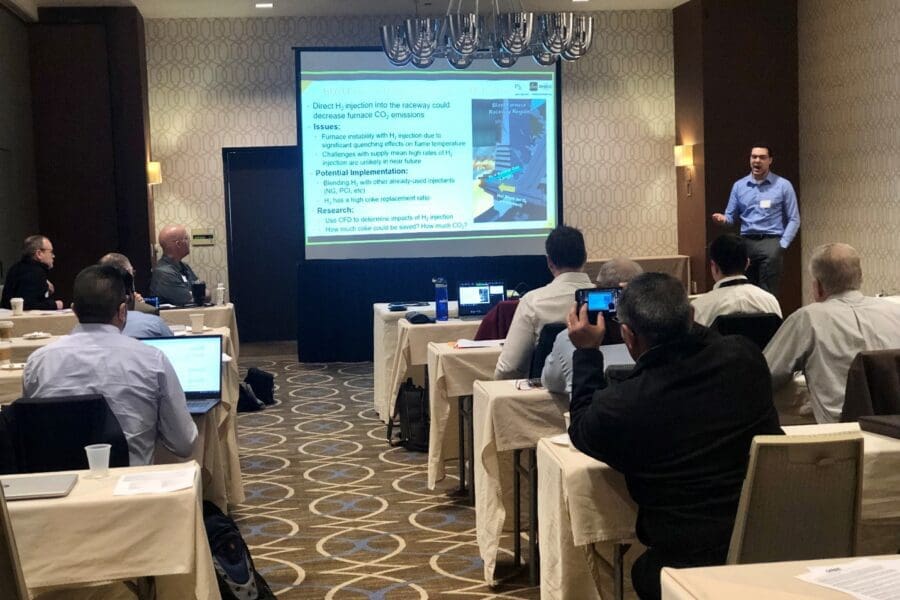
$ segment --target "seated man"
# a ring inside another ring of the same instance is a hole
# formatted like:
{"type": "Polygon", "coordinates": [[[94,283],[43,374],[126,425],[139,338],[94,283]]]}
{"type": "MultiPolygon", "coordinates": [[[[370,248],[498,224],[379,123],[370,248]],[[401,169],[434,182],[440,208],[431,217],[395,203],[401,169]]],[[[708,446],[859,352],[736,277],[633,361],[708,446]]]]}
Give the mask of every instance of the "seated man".
{"type": "Polygon", "coordinates": [[[168,303],[178,306],[182,306],[193,303],[192,286],[200,280],[189,265],[182,261],[190,252],[190,239],[184,226],[180,225],[165,226],[159,233],[158,240],[164,255],[159,259],[151,277],[150,290],[151,295],[158,297],[160,303],[168,303]]]}
{"type": "Polygon", "coordinates": [[[776,390],[790,382],[795,371],[805,372],[814,416],[819,424],[839,421],[843,406],[847,376],[851,362],[860,351],[900,348],[900,305],[882,299],[864,296],[859,290],[862,280],[860,257],[854,248],[846,244],[834,243],[814,248],[810,261],[814,303],[804,306],[789,316],[766,347],[764,353],[771,372],[773,386],[776,390]]]}
{"type": "Polygon", "coordinates": [[[636,534],[648,550],[635,561],[632,571],[634,589],[642,599],[660,597],[660,571],[663,566],[684,567],[724,564],[754,435],[781,433],[764,357],[752,343],[740,336],[721,336],[692,322],[691,310],[683,285],[676,278],[658,273],[645,273],[632,280],[621,296],[617,311],[624,341],[636,364],[630,375],[611,385],[607,385],[600,345],[605,334],[603,321],[590,325],[585,306],[577,315],[573,307],[568,316],[569,335],[575,347],[569,435],[576,448],[622,473],[638,509],[636,534]]]}
{"type": "Polygon", "coordinates": [[[750,282],[744,274],[750,263],[746,242],[743,238],[734,234],[724,234],[713,240],[709,247],[711,273],[716,283],[711,291],[696,298],[692,303],[694,310],[694,320],[701,325],[708,326],[720,315],[735,313],[773,313],[782,316],[780,306],[775,296],[750,282]]]}
{"type": "Polygon", "coordinates": [[[564,322],[569,307],[574,299],[576,290],[593,286],[590,279],[583,271],[587,256],[582,233],[578,229],[561,225],[550,232],[545,243],[548,267],[554,278],[549,284],[526,293],[519,302],[495,369],[494,379],[513,379],[527,376],[532,354],[543,326],[547,324],[564,322]]]}
{"type": "MultiPolygon", "coordinates": [[[[568,331],[563,329],[557,337],[550,354],[547,358],[541,376],[542,386],[553,393],[570,393],[572,383],[572,356],[575,349],[569,338],[568,331]]],[[[596,283],[598,288],[624,287],[635,277],[643,272],[642,267],[635,261],[625,258],[614,258],[603,264],[599,271],[596,283]]],[[[617,339],[611,342],[607,339],[607,343],[622,343],[617,339]]]]}
{"type": "Polygon", "coordinates": [[[128,307],[127,320],[123,330],[124,334],[134,338],[161,337],[168,337],[174,335],[168,326],[159,316],[135,309],[138,295],[134,290],[134,269],[129,259],[124,255],[117,253],[108,253],[101,258],[98,264],[102,266],[110,266],[119,269],[122,273],[123,279],[128,297],[128,307]]]}
{"type": "Polygon", "coordinates": [[[24,395],[31,397],[55,397],[71,395],[103,394],[120,424],[128,444],[131,466],[152,464],[156,442],[160,441],[171,453],[183,458],[190,456],[197,436],[197,429],[188,412],[184,393],[173,367],[161,351],[121,334],[127,317],[126,290],[120,272],[112,267],[90,266],[80,272],[74,283],[73,308],[79,322],[70,335],[36,351],[28,358],[23,377],[24,395]]]}
{"type": "Polygon", "coordinates": [[[21,259],[10,267],[6,278],[0,303],[0,307],[9,309],[11,306],[10,299],[18,297],[24,298],[24,310],[58,310],[63,308],[63,302],[52,298],[55,291],[53,284],[48,280],[49,270],[53,268],[55,255],[53,251],[53,246],[49,239],[41,235],[32,235],[24,240],[21,259]]]}

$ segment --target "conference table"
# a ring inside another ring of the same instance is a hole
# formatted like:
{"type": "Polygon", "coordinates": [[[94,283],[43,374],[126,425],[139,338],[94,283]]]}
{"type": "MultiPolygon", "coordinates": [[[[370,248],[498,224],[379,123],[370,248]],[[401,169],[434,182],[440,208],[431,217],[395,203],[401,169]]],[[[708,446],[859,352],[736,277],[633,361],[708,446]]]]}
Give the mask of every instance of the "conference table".
{"type": "MultiPolygon", "coordinates": [[[[32,332],[45,332],[55,336],[67,335],[78,322],[75,313],[70,309],[56,311],[36,310],[25,311],[23,315],[13,315],[9,309],[0,309],[0,320],[13,322],[12,336],[19,337],[32,332]]],[[[239,335],[233,303],[229,303],[223,306],[212,306],[164,309],[160,311],[160,316],[168,325],[190,325],[190,314],[203,313],[205,325],[211,327],[228,327],[230,334],[234,359],[239,358],[239,335]]]]}
{"type": "Polygon", "coordinates": [[[132,467],[110,470],[107,477],[100,479],[87,478],[88,471],[77,471],[80,479],[67,497],[50,499],[9,501],[7,505],[26,584],[32,594],[97,582],[127,580],[154,575],[156,582],[156,597],[160,600],[219,600],[220,596],[203,521],[200,497],[200,470],[195,462],[178,465],[132,467]],[[193,470],[193,484],[188,488],[170,492],[122,496],[112,495],[120,476],[185,468],[193,470]]]}
{"type": "MultiPolygon", "coordinates": [[[[612,574],[614,567],[605,560],[598,560],[593,544],[625,544],[635,542],[636,507],[627,490],[624,477],[603,463],[585,455],[567,445],[557,445],[546,438],[540,440],[537,446],[538,480],[539,487],[538,520],[541,557],[541,599],[582,598],[599,598],[586,556],[592,556],[598,568],[612,574]]],[[[864,442],[863,490],[859,550],[861,554],[875,555],[896,551],[900,532],[900,440],[861,431],[864,442]]],[[[826,424],[782,427],[787,435],[808,435],[834,433],[860,432],[858,423],[826,424]]]]}
{"type": "MultiPolygon", "coordinates": [[[[222,402],[205,415],[192,415],[198,429],[198,438],[191,457],[203,466],[203,498],[212,501],[225,513],[229,504],[235,505],[244,501],[245,497],[241,475],[237,436],[237,406],[240,378],[237,361],[233,357],[236,350],[232,342],[230,327],[209,327],[203,335],[218,335],[222,337],[223,352],[230,358],[222,364],[222,402]]],[[[23,370],[0,368],[0,405],[10,403],[22,396],[23,370]]],[[[30,353],[63,337],[54,336],[35,340],[23,340],[15,337],[12,342],[13,355],[25,360],[30,353]]],[[[154,460],[158,463],[170,463],[181,461],[158,443],[154,460]]]]}
{"type": "MultiPolygon", "coordinates": [[[[395,311],[389,310],[389,302],[373,303],[373,364],[374,386],[373,395],[374,409],[384,423],[388,422],[392,415],[390,408],[395,400],[397,390],[389,391],[393,368],[397,349],[399,320],[404,318],[408,311],[420,312],[432,318],[435,316],[435,305],[433,301],[420,306],[409,305],[407,310],[395,311]]],[[[455,318],[458,314],[458,303],[450,300],[448,308],[449,316],[455,318]]],[[[425,383],[419,379],[418,383],[425,383]]]]}
{"type": "Polygon", "coordinates": [[[383,412],[379,412],[383,422],[387,423],[393,414],[397,393],[401,385],[413,369],[427,366],[427,349],[429,343],[449,342],[464,338],[469,339],[473,338],[481,322],[480,320],[462,320],[455,318],[431,323],[413,324],[404,318],[397,320],[397,337],[396,348],[388,382],[386,401],[383,412]]]}
{"type": "Polygon", "coordinates": [[[445,461],[459,458],[459,416],[458,404],[454,399],[472,394],[475,380],[491,380],[501,351],[501,346],[473,348],[457,348],[454,342],[437,343],[432,342],[427,345],[428,387],[430,418],[427,484],[430,490],[435,489],[436,483],[445,477],[445,461]]]}
{"type": "MultiPolygon", "coordinates": [[[[850,563],[863,557],[765,563],[683,569],[663,568],[661,575],[661,595],[663,600],[696,600],[714,598],[726,598],[730,600],[798,600],[802,599],[831,600],[846,600],[851,597],[846,593],[824,587],[801,580],[795,576],[807,573],[810,568],[828,567],[850,563]]],[[[864,557],[874,561],[898,561],[898,554],[864,557]]]]}

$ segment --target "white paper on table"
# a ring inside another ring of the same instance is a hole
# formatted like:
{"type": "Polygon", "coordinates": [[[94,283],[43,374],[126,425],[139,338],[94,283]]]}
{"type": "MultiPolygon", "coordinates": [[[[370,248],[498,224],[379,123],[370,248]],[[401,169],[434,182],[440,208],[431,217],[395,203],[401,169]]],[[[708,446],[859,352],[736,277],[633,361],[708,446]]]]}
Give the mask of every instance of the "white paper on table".
{"type": "Polygon", "coordinates": [[[232,358],[227,354],[223,352],[221,358],[221,362],[226,363],[231,362],[232,358]]]}
{"type": "Polygon", "coordinates": [[[478,340],[478,341],[467,339],[459,339],[456,343],[456,347],[461,349],[464,348],[477,348],[498,347],[503,345],[506,339],[496,340],[478,340]]]}
{"type": "Polygon", "coordinates": [[[191,468],[127,474],[120,477],[112,495],[121,496],[170,492],[190,488],[193,484],[195,469],[191,468]]]}
{"type": "Polygon", "coordinates": [[[891,600],[897,598],[897,591],[900,587],[900,560],[881,560],[861,559],[856,561],[824,567],[811,567],[807,573],[795,577],[813,584],[843,592],[861,600],[891,600]]]}

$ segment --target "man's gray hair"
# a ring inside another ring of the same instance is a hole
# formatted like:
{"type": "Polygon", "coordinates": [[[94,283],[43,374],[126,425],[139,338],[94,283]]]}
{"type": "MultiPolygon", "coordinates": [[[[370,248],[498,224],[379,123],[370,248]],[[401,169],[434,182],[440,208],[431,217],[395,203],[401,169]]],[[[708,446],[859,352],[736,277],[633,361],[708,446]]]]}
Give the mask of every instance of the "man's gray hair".
{"type": "Polygon", "coordinates": [[[101,257],[97,264],[104,266],[113,266],[123,270],[129,273],[133,271],[132,265],[127,257],[122,254],[114,252],[110,252],[101,257]]]}
{"type": "Polygon", "coordinates": [[[813,250],[810,262],[810,272],[813,278],[819,282],[827,296],[853,290],[859,290],[862,284],[862,273],[859,253],[852,246],[842,243],[831,243],[818,246],[813,250]]]}
{"type": "Polygon", "coordinates": [[[33,257],[38,250],[42,249],[46,236],[37,234],[29,236],[24,240],[22,250],[22,257],[33,257]]]}
{"type": "Polygon", "coordinates": [[[642,267],[636,262],[630,259],[622,257],[618,257],[609,260],[601,265],[596,280],[597,286],[606,288],[613,287],[618,287],[620,283],[625,283],[629,282],[637,276],[643,273],[642,267]]]}
{"type": "Polygon", "coordinates": [[[643,337],[653,346],[676,340],[689,332],[692,322],[692,311],[683,284],[671,275],[651,272],[639,275],[632,280],[622,293],[617,308],[619,322],[629,327],[634,333],[643,337]]]}

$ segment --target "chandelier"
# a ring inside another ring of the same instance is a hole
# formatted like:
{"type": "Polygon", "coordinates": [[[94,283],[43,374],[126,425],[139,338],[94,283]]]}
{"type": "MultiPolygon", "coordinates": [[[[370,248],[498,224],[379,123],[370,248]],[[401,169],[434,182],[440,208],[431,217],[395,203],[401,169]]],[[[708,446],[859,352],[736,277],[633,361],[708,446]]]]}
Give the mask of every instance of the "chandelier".
{"type": "Polygon", "coordinates": [[[462,12],[463,0],[449,0],[446,16],[430,18],[416,16],[405,20],[401,25],[382,25],[381,38],[384,52],[389,62],[396,66],[412,65],[419,68],[428,68],[438,58],[446,58],[451,67],[464,70],[477,58],[490,58],[500,68],[511,68],[520,57],[529,56],[538,64],[548,66],[557,62],[560,57],[567,61],[574,61],[585,55],[591,46],[593,19],[592,15],[567,12],[541,13],[526,12],[518,1],[518,11],[513,11],[513,0],[509,0],[510,8],[508,12],[500,12],[500,0],[492,0],[492,12],[487,19],[479,13],[479,1],[475,0],[473,12],[462,12]]]}

